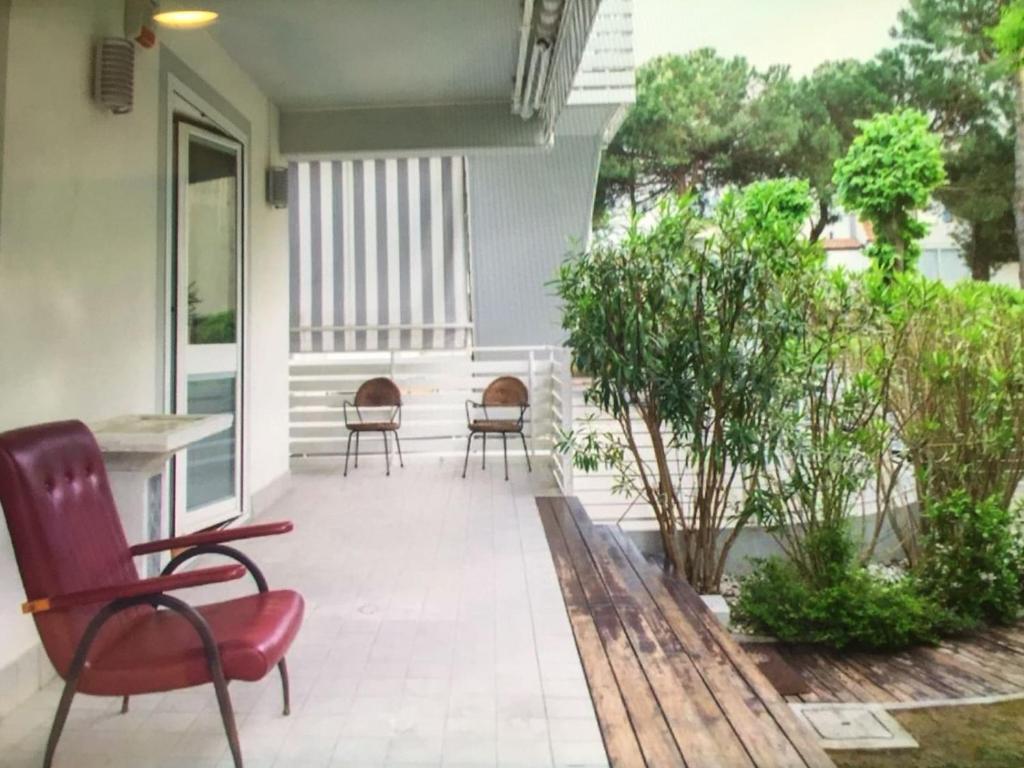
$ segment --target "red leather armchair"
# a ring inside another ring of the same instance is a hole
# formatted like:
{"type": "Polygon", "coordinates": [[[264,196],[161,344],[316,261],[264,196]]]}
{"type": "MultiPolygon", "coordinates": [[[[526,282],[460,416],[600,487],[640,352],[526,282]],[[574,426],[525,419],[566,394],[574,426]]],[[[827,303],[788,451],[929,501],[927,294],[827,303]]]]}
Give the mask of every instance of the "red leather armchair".
{"type": "Polygon", "coordinates": [[[100,451],[89,429],[75,420],[24,428],[0,434],[0,496],[26,595],[23,611],[33,615],[45,650],[65,685],[48,741],[43,766],[49,768],[75,693],[123,697],[122,712],[127,710],[130,695],[182,689],[212,682],[236,768],[243,766],[237,730],[227,686],[229,680],[259,681],[277,665],[282,680],[285,715],[289,714],[289,687],[285,654],[300,628],[304,606],[300,594],[289,590],[270,590],[262,573],[248,557],[225,542],[288,532],[293,528],[288,521],[203,533],[129,546],[112,497],[100,451]],[[248,571],[255,580],[258,592],[250,596],[194,607],[171,594],[174,590],[242,578],[248,571]],[[137,555],[184,548],[156,578],[140,579],[132,558],[137,555]],[[221,554],[235,563],[177,573],[178,566],[201,554],[221,554]]]}

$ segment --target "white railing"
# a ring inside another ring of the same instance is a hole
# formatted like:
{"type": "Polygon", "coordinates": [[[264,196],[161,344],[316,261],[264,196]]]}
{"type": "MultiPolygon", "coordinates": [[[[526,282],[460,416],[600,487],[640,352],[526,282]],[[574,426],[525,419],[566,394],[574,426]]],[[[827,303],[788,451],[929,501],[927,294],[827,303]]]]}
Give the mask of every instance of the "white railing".
{"type": "Polygon", "coordinates": [[[575,74],[568,98],[568,105],[607,104],[632,104],[635,100],[635,68],[633,43],[632,0],[603,0],[589,34],[580,64],[575,74]]]}
{"type": "Polygon", "coordinates": [[[550,137],[553,133],[558,119],[569,100],[595,21],[600,9],[600,0],[566,0],[564,6],[550,66],[550,75],[546,87],[542,112],[546,135],[550,137]]]}
{"type": "MultiPolygon", "coordinates": [[[[551,346],[529,347],[476,347],[458,350],[386,351],[292,354],[290,362],[290,454],[295,457],[344,456],[348,432],[345,426],[343,402],[351,401],[359,384],[368,379],[384,375],[397,382],[403,397],[401,438],[403,454],[425,453],[463,456],[467,437],[465,400],[479,400],[485,385],[498,376],[509,375],[521,378],[530,391],[531,406],[527,413],[525,435],[532,459],[539,465],[548,461],[563,462],[565,458],[552,456],[556,433],[553,413],[564,417],[565,411],[554,404],[566,394],[553,388],[564,387],[567,375],[560,376],[556,386],[554,373],[568,360],[564,351],[551,346]]],[[[374,434],[362,435],[361,453],[381,453],[384,441],[374,434]]],[[[521,456],[523,452],[520,441],[508,441],[509,455],[521,456]]]]}
{"type": "MultiPolygon", "coordinates": [[[[567,349],[562,348],[552,350],[551,392],[551,419],[556,436],[559,430],[566,433],[573,429],[574,401],[571,356],[567,349]]],[[[571,455],[558,451],[554,445],[551,452],[552,470],[558,485],[564,495],[572,495],[574,491],[574,476],[571,455]]]]}
{"type": "MultiPolygon", "coordinates": [[[[616,487],[619,482],[619,472],[602,466],[592,473],[577,471],[571,482],[572,494],[578,497],[594,522],[624,524],[641,528],[655,525],[655,517],[649,503],[637,493],[625,494],[617,491],[616,487]]],[[[584,378],[573,381],[573,403],[574,425],[577,430],[596,432],[601,435],[616,435],[624,444],[625,438],[617,421],[599,409],[584,402],[584,392],[588,382],[584,378]]],[[[689,467],[681,450],[669,446],[667,456],[680,500],[687,507],[695,493],[696,479],[693,469],[689,467]]],[[[632,429],[641,458],[652,472],[656,471],[652,442],[642,419],[633,418],[632,429]]],[[[872,481],[853,499],[854,517],[867,518],[875,514],[878,507],[876,490],[872,481]]],[[[903,472],[894,491],[895,504],[906,507],[916,499],[912,473],[903,472]]],[[[732,500],[738,504],[742,499],[742,491],[738,486],[734,491],[732,500]]],[[[627,465],[633,464],[627,453],[627,465]]]]}

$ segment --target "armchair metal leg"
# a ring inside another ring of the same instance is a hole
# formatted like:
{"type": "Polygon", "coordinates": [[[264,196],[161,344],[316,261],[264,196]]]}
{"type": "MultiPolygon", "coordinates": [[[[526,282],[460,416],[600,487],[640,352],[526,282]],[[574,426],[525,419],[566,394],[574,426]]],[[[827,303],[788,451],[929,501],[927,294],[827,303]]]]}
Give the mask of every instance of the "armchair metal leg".
{"type": "Polygon", "coordinates": [[[398,431],[397,430],[393,433],[395,439],[398,455],[400,462],[400,467],[404,469],[404,461],[401,448],[400,440],[398,431]]]}
{"type": "Polygon", "coordinates": [[[290,716],[290,684],[286,661],[283,657],[278,664],[282,685],[283,693],[283,716],[290,716]]]}
{"type": "Polygon", "coordinates": [[[504,464],[505,474],[505,480],[508,481],[509,480],[508,467],[507,442],[507,435],[503,431],[502,435],[503,447],[504,464]]]}
{"type": "Polygon", "coordinates": [[[54,755],[76,691],[78,678],[81,671],[81,664],[76,670],[73,663],[72,670],[68,677],[57,709],[48,740],[44,757],[43,768],[51,768],[54,755]]]}
{"type": "Polygon", "coordinates": [[[527,461],[528,467],[528,471],[532,474],[532,467],[529,450],[526,442],[524,433],[520,432],[520,436],[523,444],[524,452],[527,461]]]}
{"type": "Polygon", "coordinates": [[[360,450],[360,433],[356,431],[355,435],[356,443],[355,467],[357,470],[358,465],[360,450]]]}
{"type": "Polygon", "coordinates": [[[343,475],[345,477],[347,477],[348,466],[349,462],[349,457],[351,449],[351,445],[354,432],[350,431],[348,437],[346,451],[345,465],[343,475]]]}
{"type": "Polygon", "coordinates": [[[219,708],[233,760],[235,768],[243,768],[243,765],[236,722],[227,686],[227,682],[224,677],[219,655],[212,658],[208,651],[208,658],[219,708]]]}
{"type": "Polygon", "coordinates": [[[130,697],[126,695],[122,700],[121,710],[121,714],[126,714],[129,710],[129,701],[130,697]]]}
{"type": "Polygon", "coordinates": [[[386,476],[390,476],[390,455],[388,439],[387,435],[387,431],[381,431],[384,443],[384,449],[386,464],[386,476]]]}
{"type": "Polygon", "coordinates": [[[83,633],[69,668],[65,684],[48,740],[43,763],[44,768],[51,768],[56,748],[67,719],[80,677],[85,665],[90,648],[100,630],[109,618],[123,610],[146,603],[175,611],[191,624],[202,641],[235,767],[243,768],[237,728],[224,674],[218,646],[206,621],[196,610],[179,599],[166,594],[116,600],[101,609],[92,619],[83,633]]]}
{"type": "Polygon", "coordinates": [[[474,438],[475,434],[471,432],[467,438],[466,454],[465,455],[464,466],[462,474],[462,478],[465,479],[468,466],[468,461],[470,453],[472,439],[474,438]]]}
{"type": "Polygon", "coordinates": [[[482,435],[482,469],[486,469],[486,452],[487,438],[487,434],[485,431],[482,435]]]}

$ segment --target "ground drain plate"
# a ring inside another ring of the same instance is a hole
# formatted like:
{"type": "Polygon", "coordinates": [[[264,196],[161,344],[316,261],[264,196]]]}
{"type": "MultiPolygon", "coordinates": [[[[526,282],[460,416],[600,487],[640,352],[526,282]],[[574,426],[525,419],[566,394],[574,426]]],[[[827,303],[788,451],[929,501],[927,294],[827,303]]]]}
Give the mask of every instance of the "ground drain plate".
{"type": "Polygon", "coordinates": [[[832,750],[858,750],[915,748],[919,745],[914,739],[883,706],[875,704],[810,703],[802,704],[794,703],[792,707],[811,727],[823,747],[832,750]]]}

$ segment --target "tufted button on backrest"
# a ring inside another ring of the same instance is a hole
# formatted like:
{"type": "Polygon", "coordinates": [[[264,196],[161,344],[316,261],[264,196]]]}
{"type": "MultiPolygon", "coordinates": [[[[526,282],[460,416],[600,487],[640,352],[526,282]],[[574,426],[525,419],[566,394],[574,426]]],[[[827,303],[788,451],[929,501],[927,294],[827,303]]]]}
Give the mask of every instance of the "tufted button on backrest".
{"type": "MultiPolygon", "coordinates": [[[[27,598],[32,600],[54,595],[134,581],[138,579],[97,444],[89,429],[79,421],[64,421],[23,428],[0,434],[0,497],[27,598]]],[[[57,670],[63,674],[85,625],[102,606],[96,605],[70,611],[45,612],[35,615],[42,641],[57,670]]],[[[119,616],[110,631],[133,618],[130,612],[119,616]]]]}

